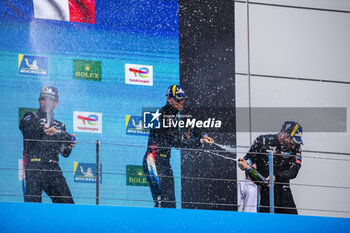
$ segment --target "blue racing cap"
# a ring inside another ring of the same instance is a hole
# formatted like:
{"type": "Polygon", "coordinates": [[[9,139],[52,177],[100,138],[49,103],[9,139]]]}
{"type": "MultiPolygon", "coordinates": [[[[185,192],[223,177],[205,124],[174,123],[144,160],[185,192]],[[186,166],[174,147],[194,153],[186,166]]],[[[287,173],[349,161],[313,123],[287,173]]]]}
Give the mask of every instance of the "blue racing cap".
{"type": "Polygon", "coordinates": [[[303,144],[302,137],[302,131],[303,133],[302,127],[300,124],[294,121],[286,121],[283,125],[281,131],[286,131],[289,135],[293,142],[297,144],[303,144]]]}
{"type": "Polygon", "coordinates": [[[48,98],[54,100],[54,101],[58,101],[59,96],[57,88],[50,86],[44,86],[40,94],[40,99],[48,98]]]}
{"type": "Polygon", "coordinates": [[[183,89],[180,85],[175,85],[177,84],[170,86],[168,89],[168,91],[166,96],[171,97],[169,98],[174,98],[176,100],[183,100],[188,98],[183,89]]]}

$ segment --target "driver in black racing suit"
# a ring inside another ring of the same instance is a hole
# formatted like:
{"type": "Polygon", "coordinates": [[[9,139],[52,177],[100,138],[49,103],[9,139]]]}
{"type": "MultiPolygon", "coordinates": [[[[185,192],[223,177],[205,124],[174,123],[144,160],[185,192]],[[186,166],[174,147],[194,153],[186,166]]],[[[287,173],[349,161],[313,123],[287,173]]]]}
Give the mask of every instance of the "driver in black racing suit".
{"type": "MultiPolygon", "coordinates": [[[[270,179],[269,174],[269,162],[268,151],[274,151],[273,161],[274,179],[274,203],[275,213],[298,214],[298,213],[292,194],[290,187],[290,180],[296,177],[301,167],[301,144],[303,144],[301,136],[302,136],[302,126],[296,122],[292,121],[286,121],[283,125],[281,130],[278,134],[262,135],[258,137],[243,160],[240,160],[239,167],[243,170],[247,169],[250,165],[247,161],[251,163],[253,168],[256,168],[259,173],[266,178],[266,182],[270,179]]],[[[261,186],[260,195],[261,195],[259,212],[269,212],[269,187],[265,186],[261,186]]]]}
{"type": "Polygon", "coordinates": [[[65,157],[69,156],[75,144],[75,135],[71,135],[66,132],[66,128],[64,124],[58,121],[53,118],[54,109],[58,104],[58,90],[54,87],[46,86],[41,91],[39,99],[40,109],[36,112],[30,112],[26,113],[20,123],[19,127],[23,135],[24,141],[24,149],[23,156],[24,172],[23,189],[25,202],[42,202],[42,191],[45,191],[52,200],[53,203],[74,203],[71,193],[58,163],[60,153],[65,157]]]}
{"type": "MultiPolygon", "coordinates": [[[[191,129],[191,135],[181,135],[181,133],[177,127],[170,127],[166,128],[161,124],[160,129],[151,129],[148,140],[148,147],[143,160],[143,169],[150,186],[153,199],[155,203],[155,207],[170,208],[176,208],[176,204],[174,188],[174,181],[173,172],[170,163],[170,155],[172,147],[190,148],[199,146],[203,143],[211,144],[215,141],[199,129],[191,129]]],[[[183,89],[180,85],[173,85],[168,88],[166,105],[159,111],[160,123],[164,119],[168,122],[178,122],[178,114],[183,108],[184,102],[187,97],[183,89]]]]}

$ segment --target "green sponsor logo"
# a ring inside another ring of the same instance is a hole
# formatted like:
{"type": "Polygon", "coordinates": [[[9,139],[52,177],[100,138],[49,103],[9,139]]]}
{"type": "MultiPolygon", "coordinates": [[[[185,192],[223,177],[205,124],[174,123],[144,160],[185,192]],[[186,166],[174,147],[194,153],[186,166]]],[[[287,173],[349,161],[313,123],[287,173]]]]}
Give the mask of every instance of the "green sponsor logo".
{"type": "Polygon", "coordinates": [[[74,79],[87,80],[98,81],[102,81],[101,62],[99,61],[76,60],[75,60],[73,60],[73,77],[74,79]]]}
{"type": "Polygon", "coordinates": [[[18,113],[19,113],[18,117],[19,115],[19,125],[20,123],[20,122],[25,114],[29,112],[31,112],[35,113],[39,110],[36,108],[19,108],[18,113]]]}
{"type": "Polygon", "coordinates": [[[143,171],[142,166],[132,165],[127,165],[126,168],[126,183],[127,185],[138,186],[147,186],[149,185],[147,180],[145,176],[143,171]]]}

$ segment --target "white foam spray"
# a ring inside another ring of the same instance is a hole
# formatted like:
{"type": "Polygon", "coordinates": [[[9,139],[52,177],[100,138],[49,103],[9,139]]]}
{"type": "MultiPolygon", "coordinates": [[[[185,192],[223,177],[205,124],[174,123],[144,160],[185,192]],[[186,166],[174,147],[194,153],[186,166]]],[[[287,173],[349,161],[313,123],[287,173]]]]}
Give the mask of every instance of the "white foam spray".
{"type": "Polygon", "coordinates": [[[232,160],[237,162],[239,160],[236,158],[228,157],[211,151],[207,151],[211,154],[225,159],[232,160]]]}
{"type": "Polygon", "coordinates": [[[48,128],[50,127],[51,123],[51,118],[50,113],[46,112],[46,124],[48,128]]]}
{"type": "Polygon", "coordinates": [[[214,145],[215,145],[226,151],[226,152],[233,153],[235,154],[237,150],[235,149],[237,148],[230,147],[232,146],[217,144],[219,143],[214,143],[214,145]]]}
{"type": "MultiPolygon", "coordinates": [[[[232,146],[217,144],[219,143],[214,143],[214,145],[215,145],[222,149],[226,152],[227,152],[235,154],[237,150],[235,149],[237,148],[230,147],[232,146]]],[[[236,158],[234,158],[222,155],[218,153],[211,151],[207,151],[211,154],[225,159],[232,160],[237,162],[239,160],[236,158]]]]}

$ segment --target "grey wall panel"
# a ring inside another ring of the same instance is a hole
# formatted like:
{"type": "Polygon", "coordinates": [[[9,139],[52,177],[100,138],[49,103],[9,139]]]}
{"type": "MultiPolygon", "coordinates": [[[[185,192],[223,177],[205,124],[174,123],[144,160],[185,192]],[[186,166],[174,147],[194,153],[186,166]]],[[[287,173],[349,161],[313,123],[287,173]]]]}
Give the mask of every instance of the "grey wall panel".
{"type": "Polygon", "coordinates": [[[313,8],[317,8],[327,10],[331,10],[350,11],[350,2],[347,0],[282,0],[284,1],[278,0],[254,0],[249,2],[253,2],[262,3],[272,4],[276,4],[288,6],[305,7],[313,8]]]}
{"type": "Polygon", "coordinates": [[[350,14],[289,8],[255,5],[250,6],[250,31],[251,53],[251,73],[260,74],[318,79],[349,81],[350,65],[350,46],[347,45],[350,40],[350,14]]]}

